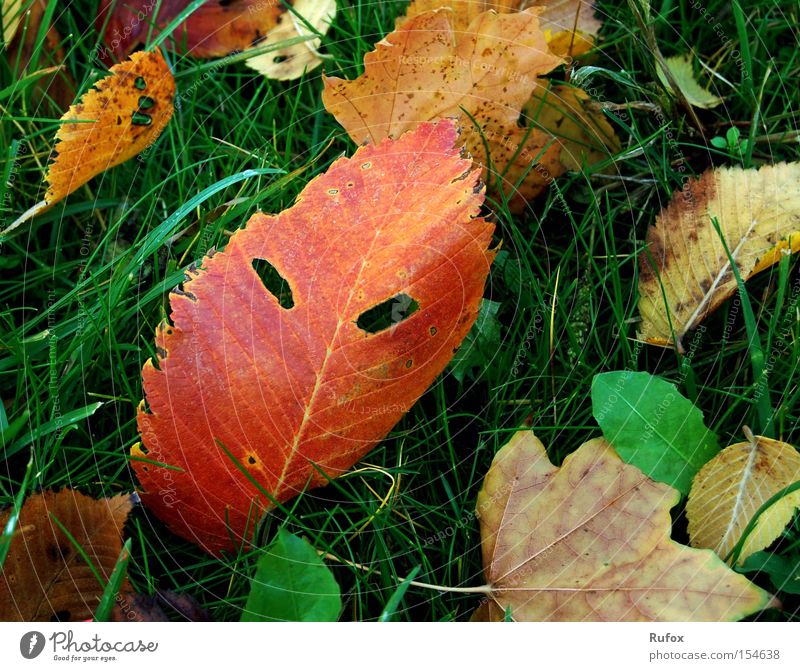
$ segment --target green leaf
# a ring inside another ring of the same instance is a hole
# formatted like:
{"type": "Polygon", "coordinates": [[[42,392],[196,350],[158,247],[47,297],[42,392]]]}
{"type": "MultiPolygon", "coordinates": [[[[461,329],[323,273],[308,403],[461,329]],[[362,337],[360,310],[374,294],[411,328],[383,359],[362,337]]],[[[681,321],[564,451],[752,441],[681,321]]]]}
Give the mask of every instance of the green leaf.
{"type": "Polygon", "coordinates": [[[742,572],[762,572],[768,575],[776,590],[791,594],[800,594],[800,553],[794,553],[787,556],[775,554],[761,550],[749,556],[738,570],[742,572]]]}
{"type": "Polygon", "coordinates": [[[342,606],[339,587],[332,574],[312,546],[306,541],[280,528],[272,543],[267,547],[258,563],[241,621],[337,621],[342,606]]]}
{"type": "Polygon", "coordinates": [[[704,425],[702,412],[678,391],[674,384],[645,372],[618,371],[596,375],[592,383],[592,397],[593,413],[606,438],[614,447],[623,460],[637,467],[654,480],[671,485],[684,494],[688,494],[693,477],[704,464],[719,452],[717,437],[704,425]]]}

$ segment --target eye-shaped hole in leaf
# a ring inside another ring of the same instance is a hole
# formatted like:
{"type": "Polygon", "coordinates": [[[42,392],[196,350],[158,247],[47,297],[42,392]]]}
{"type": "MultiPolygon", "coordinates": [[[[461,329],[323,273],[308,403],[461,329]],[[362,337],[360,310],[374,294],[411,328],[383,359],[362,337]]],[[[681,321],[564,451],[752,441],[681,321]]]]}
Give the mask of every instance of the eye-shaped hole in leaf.
{"type": "Polygon", "coordinates": [[[406,293],[401,293],[365,311],[359,316],[356,323],[359,328],[371,335],[397,325],[415,313],[419,308],[419,303],[406,293]]]}
{"type": "Polygon", "coordinates": [[[253,268],[258,275],[264,286],[278,301],[281,306],[285,309],[290,309],[294,307],[294,301],[292,291],[290,286],[286,279],[281,276],[274,266],[264,259],[256,258],[252,261],[253,268]]]}

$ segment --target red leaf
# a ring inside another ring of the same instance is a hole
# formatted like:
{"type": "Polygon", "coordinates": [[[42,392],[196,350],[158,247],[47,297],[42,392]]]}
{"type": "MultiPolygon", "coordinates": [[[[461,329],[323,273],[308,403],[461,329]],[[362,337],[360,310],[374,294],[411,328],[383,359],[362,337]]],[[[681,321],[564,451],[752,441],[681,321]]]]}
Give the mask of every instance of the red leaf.
{"type": "Polygon", "coordinates": [[[259,512],[271,506],[250,478],[281,502],[308,488],[325,484],[328,477],[338,476],[374,448],[442,371],[475,320],[493,253],[488,250],[494,226],[477,216],[484,195],[470,161],[453,148],[458,134],[450,120],[425,124],[398,139],[360,148],[351,159],[340,159],[308,185],[291,208],[276,216],[257,214],[230,241],[224,252],[208,256],[171,301],[173,326],[162,324],[157,334],[158,368],[149,360],[142,373],[150,412],[140,409],[138,420],[148,459],[182,469],[178,471],[138,460],[133,461],[149,506],[177,533],[215,553],[245,541],[259,512]],[[357,323],[364,313],[400,294],[408,294],[420,307],[403,321],[375,333],[365,332],[357,323]],[[253,259],[266,259],[289,284],[294,305],[288,310],[265,288],[253,267],[253,259]],[[246,470],[249,478],[226,456],[221,443],[246,470]]]}

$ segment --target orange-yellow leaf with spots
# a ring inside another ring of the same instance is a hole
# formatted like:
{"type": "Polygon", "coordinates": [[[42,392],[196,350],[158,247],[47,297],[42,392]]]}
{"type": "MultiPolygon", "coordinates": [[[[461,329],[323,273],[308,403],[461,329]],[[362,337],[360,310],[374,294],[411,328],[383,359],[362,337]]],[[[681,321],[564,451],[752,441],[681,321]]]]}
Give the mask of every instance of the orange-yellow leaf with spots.
{"type": "Polygon", "coordinates": [[[145,502],[173,531],[215,553],[248,542],[261,513],[309,488],[323,485],[355,464],[383,438],[446,366],[477,316],[493,253],[488,249],[494,226],[477,216],[484,197],[478,174],[456,146],[457,130],[451,121],[423,124],[410,133],[358,149],[352,158],[341,158],[302,191],[294,206],[275,216],[256,213],[220,253],[209,254],[170,300],[172,324],[162,324],[156,336],[158,359],[145,364],[143,378],[147,407],[140,408],[138,422],[144,448],[132,451],[145,502]],[[398,297],[386,323],[370,326],[374,309],[398,297]],[[266,287],[253,265],[260,259],[275,269],[266,287]]]}
{"type": "Polygon", "coordinates": [[[736,620],[776,603],[770,595],[727,567],[712,551],[688,548],[670,539],[671,521],[669,510],[680,500],[678,491],[653,481],[636,468],[624,463],[605,439],[589,440],[566,458],[559,469],[550,462],[543,444],[529,431],[520,431],[496,454],[478,497],[477,510],[480,519],[484,571],[488,586],[488,599],[475,615],[475,619],[502,620],[505,610],[510,608],[512,619],[523,621],[707,621],[736,620]]]}
{"type": "MultiPolygon", "coordinates": [[[[365,56],[365,73],[351,82],[334,77],[325,78],[323,102],[355,142],[377,141],[385,137],[395,137],[421,122],[446,117],[457,118],[462,128],[462,142],[496,192],[504,192],[516,212],[571,165],[562,161],[565,143],[559,127],[565,120],[564,129],[579,137],[589,136],[600,145],[601,134],[615,136],[603,118],[584,128],[578,128],[591,113],[585,109],[570,120],[563,116],[556,120],[551,111],[561,108],[562,112],[583,106],[583,100],[570,93],[558,101],[559,87],[548,93],[550,105],[539,104],[546,93],[546,83],[538,79],[563,61],[550,52],[539,26],[538,9],[501,15],[491,11],[478,14],[464,31],[453,26],[454,10],[447,8],[415,15],[377,45],[377,50],[365,56]],[[541,125],[533,118],[525,129],[517,122],[525,109],[550,109],[548,124],[541,125]]],[[[584,153],[583,158],[594,159],[594,154],[584,153]]],[[[574,150],[567,153],[578,156],[574,150]]]]}
{"type": "Polygon", "coordinates": [[[477,16],[483,12],[493,10],[499,13],[507,13],[535,7],[541,8],[540,24],[551,50],[558,55],[577,57],[591,49],[602,24],[596,16],[593,0],[412,0],[404,17],[398,20],[398,24],[408,19],[428,11],[446,7],[453,10],[454,28],[458,31],[464,31],[477,16]]]}
{"type": "MultiPolygon", "coordinates": [[[[97,500],[75,491],[64,489],[58,492],[48,491],[33,494],[26,498],[17,518],[8,554],[0,574],[0,621],[80,621],[92,617],[122,550],[122,530],[133,504],[130,494],[97,500]],[[82,551],[89,558],[98,576],[85,560],[82,551]]],[[[4,529],[14,511],[0,511],[0,529],[4,529]]]]}
{"type": "Polygon", "coordinates": [[[160,51],[136,52],[130,59],[112,67],[111,74],[101,80],[62,116],[53,151],[53,160],[44,176],[48,186],[43,200],[26,211],[2,233],[8,233],[32,217],[45,211],[99,174],[137,155],[156,140],[172,116],[174,104],[175,86],[174,78],[160,51]]]}

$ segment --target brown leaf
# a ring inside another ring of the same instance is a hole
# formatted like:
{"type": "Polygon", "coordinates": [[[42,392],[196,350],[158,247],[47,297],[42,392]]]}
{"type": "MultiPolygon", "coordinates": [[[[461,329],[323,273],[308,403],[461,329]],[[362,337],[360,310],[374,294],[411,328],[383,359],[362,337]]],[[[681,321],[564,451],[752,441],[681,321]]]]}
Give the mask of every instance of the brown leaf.
{"type": "Polygon", "coordinates": [[[728,568],[710,551],[687,548],[670,539],[671,520],[669,511],[679,500],[678,491],[649,479],[635,467],[624,464],[605,439],[590,440],[567,457],[559,469],[551,463],[541,442],[529,431],[520,431],[497,453],[478,497],[477,511],[480,517],[484,571],[490,588],[491,605],[485,605],[478,617],[500,619],[508,606],[515,621],[676,621],[735,620],[774,604],[768,594],[728,568]]]}
{"type": "Polygon", "coordinates": [[[212,621],[208,612],[200,606],[194,598],[187,594],[179,594],[170,590],[158,591],[154,596],[144,595],[128,591],[119,594],[116,605],[112,611],[111,621],[118,622],[164,622],[171,621],[167,613],[174,611],[185,621],[202,622],[212,621]]]}
{"type": "Polygon", "coordinates": [[[670,346],[674,342],[682,350],[681,339],[735,292],[737,283],[722,241],[712,222],[716,219],[743,281],[776,263],[782,254],[800,249],[800,163],[786,163],[747,170],[735,166],[708,170],[700,178],[689,180],[681,191],[675,193],[669,206],[662,211],[647,234],[645,251],[640,255],[639,308],[642,318],[639,337],[652,344],[670,346]]]}
{"type": "MultiPolygon", "coordinates": [[[[81,621],[92,617],[104,589],[73,543],[55,520],[65,527],[89,558],[102,578],[108,582],[122,549],[121,535],[123,526],[132,507],[130,495],[121,495],[106,499],[94,500],[78,492],[66,489],[59,492],[47,491],[29,496],[24,503],[17,521],[15,533],[0,578],[0,620],[27,621],[81,621]]],[[[0,514],[0,528],[4,528],[10,516],[10,510],[0,514]]]]}
{"type": "MultiPolygon", "coordinates": [[[[695,476],[686,506],[690,542],[693,546],[712,549],[725,560],[741,538],[745,528],[763,504],[784,488],[800,480],[800,454],[792,445],[760,436],[753,436],[752,440],[728,446],[706,464],[695,476]]],[[[800,504],[800,491],[794,491],[769,507],[761,516],[746,540],[739,555],[739,561],[743,562],[750,555],[769,546],[790,522],[796,509],[800,504]]]]}
{"type": "Polygon", "coordinates": [[[146,452],[134,450],[133,455],[181,469],[169,469],[138,459],[132,462],[145,492],[142,499],[175,532],[215,553],[248,541],[261,511],[343,473],[381,440],[442,371],[475,320],[493,254],[488,248],[494,227],[477,215],[484,198],[476,173],[454,145],[458,136],[452,122],[422,125],[398,139],[360,148],[351,159],[340,159],[304,189],[293,207],[276,216],[257,214],[233,236],[224,251],[209,255],[170,299],[173,325],[162,324],[156,336],[157,362],[147,362],[142,374],[149,411],[142,406],[137,420],[146,452]],[[253,265],[259,258],[286,282],[282,291],[277,277],[265,285],[253,265]],[[367,323],[374,308],[391,306],[392,316],[373,328],[367,323]]]}

